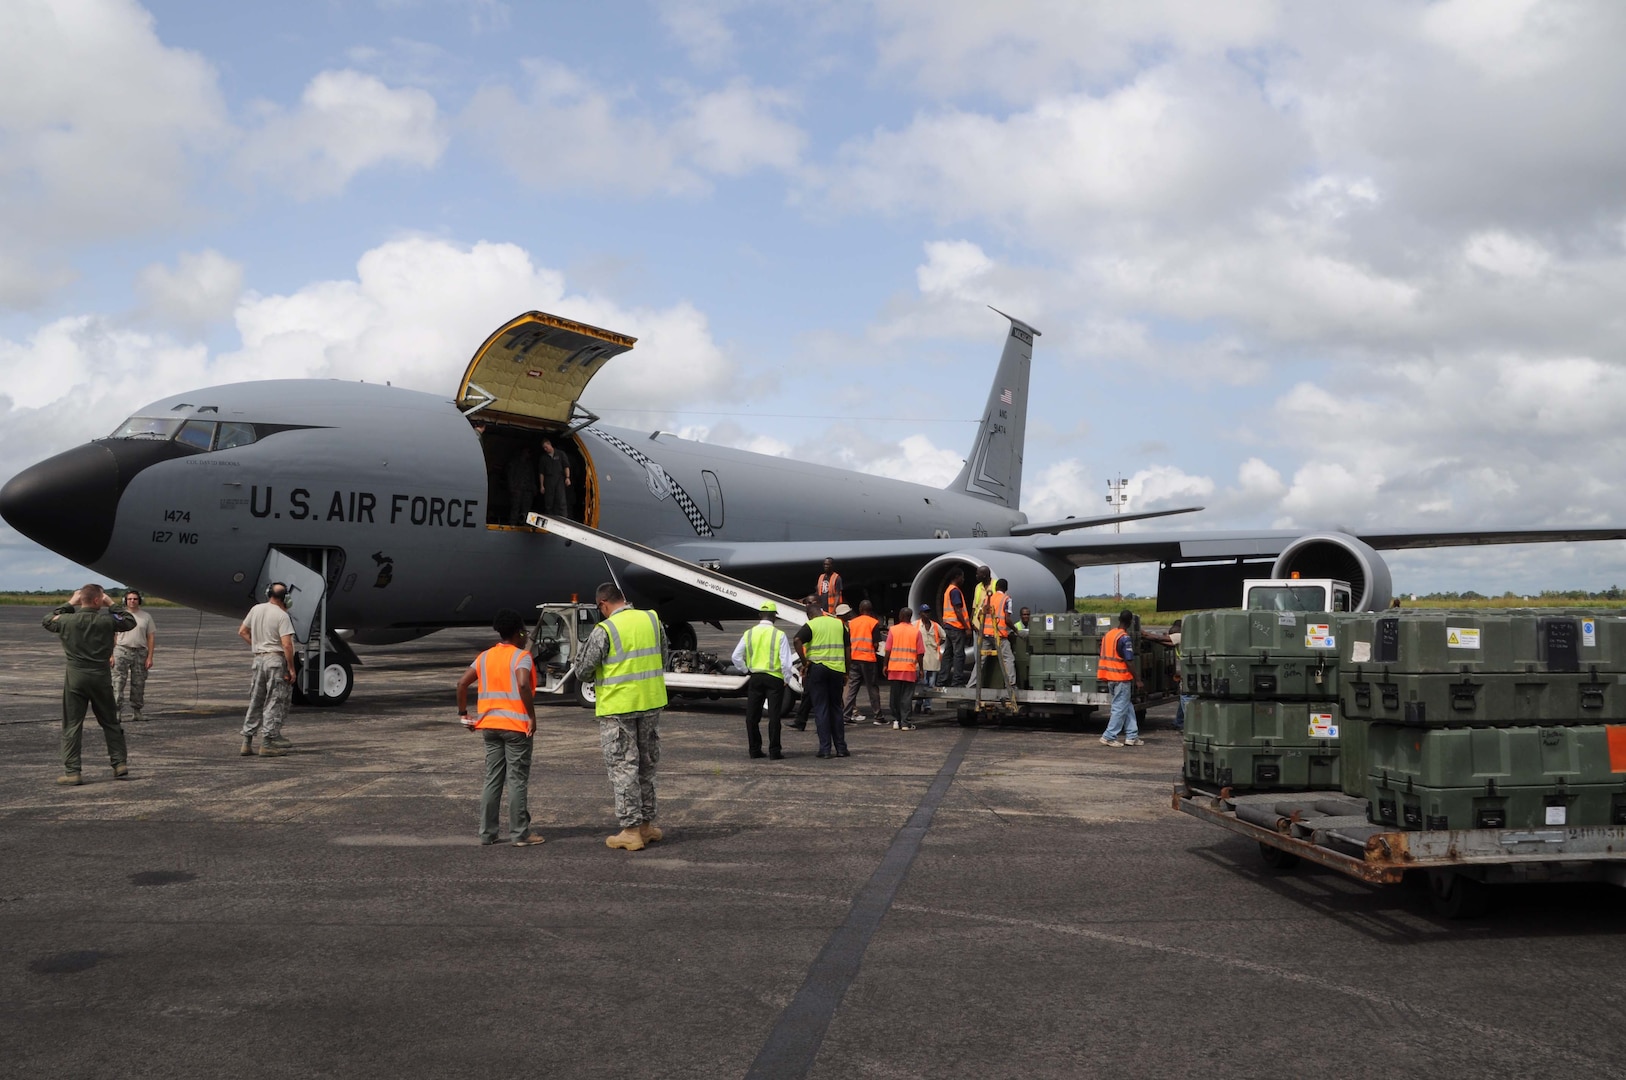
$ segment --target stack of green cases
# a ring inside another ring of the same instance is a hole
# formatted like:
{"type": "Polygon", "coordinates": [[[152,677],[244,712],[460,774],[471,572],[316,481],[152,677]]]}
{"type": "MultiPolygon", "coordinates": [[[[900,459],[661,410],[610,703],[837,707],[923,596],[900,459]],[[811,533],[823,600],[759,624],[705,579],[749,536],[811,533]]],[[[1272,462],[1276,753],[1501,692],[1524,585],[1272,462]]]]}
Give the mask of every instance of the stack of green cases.
{"type": "Polygon", "coordinates": [[[1184,775],[1195,783],[1238,790],[1337,790],[1341,787],[1340,764],[1341,717],[1334,702],[1280,701],[1230,701],[1199,697],[1185,708],[1184,775]]]}
{"type": "Polygon", "coordinates": [[[1614,614],[1553,609],[1400,612],[1352,616],[1340,629],[1340,703],[1344,713],[1342,787],[1346,794],[1367,798],[1374,823],[1410,830],[1509,829],[1626,825],[1626,726],[1608,723],[1626,720],[1626,618],[1614,614]]]}
{"type": "Polygon", "coordinates": [[[1026,669],[1018,672],[1019,684],[1027,689],[1070,692],[1078,685],[1080,692],[1094,692],[1096,688],[1095,676],[1099,645],[1095,630],[1095,616],[1066,612],[1034,614],[1028,624],[1025,646],[1029,659],[1026,669]]]}
{"type": "Polygon", "coordinates": [[[1428,830],[1614,826],[1626,825],[1626,728],[1605,725],[1432,729],[1373,724],[1367,726],[1365,795],[1371,802],[1373,821],[1410,830],[1428,830]]]}

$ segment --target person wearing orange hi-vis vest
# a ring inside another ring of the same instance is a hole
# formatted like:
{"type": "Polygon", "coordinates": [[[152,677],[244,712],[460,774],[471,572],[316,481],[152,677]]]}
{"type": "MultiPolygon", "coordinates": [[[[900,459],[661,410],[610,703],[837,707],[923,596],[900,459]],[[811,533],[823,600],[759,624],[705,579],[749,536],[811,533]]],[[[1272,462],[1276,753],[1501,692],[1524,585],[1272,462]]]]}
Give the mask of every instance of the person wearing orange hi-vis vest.
{"type": "Polygon", "coordinates": [[[956,567],[950,570],[946,582],[942,605],[942,624],[946,633],[949,664],[944,684],[951,687],[967,685],[968,676],[965,667],[965,649],[974,632],[971,615],[966,603],[962,586],[964,578],[963,570],[956,567]]]}
{"type": "Polygon", "coordinates": [[[529,828],[528,787],[535,726],[534,697],[534,663],[525,645],[525,630],[522,617],[512,609],[501,609],[494,618],[493,626],[500,642],[479,655],[457,684],[457,701],[460,722],[468,729],[481,732],[485,742],[486,778],[481,801],[481,843],[488,846],[498,841],[499,812],[506,779],[511,843],[519,847],[543,843],[543,837],[529,828]],[[471,720],[466,706],[469,687],[477,686],[477,719],[471,720]]]}
{"type": "Polygon", "coordinates": [[[1142,745],[1138,730],[1138,724],[1132,701],[1133,687],[1139,681],[1134,674],[1135,654],[1128,630],[1133,625],[1134,614],[1125,609],[1119,616],[1119,626],[1109,631],[1101,640],[1098,679],[1107,682],[1111,688],[1112,702],[1108,726],[1100,741],[1110,747],[1142,745]]]}
{"type": "Polygon", "coordinates": [[[879,666],[876,648],[879,622],[874,616],[872,603],[865,599],[859,606],[859,613],[848,621],[850,653],[842,705],[844,721],[851,724],[857,721],[856,708],[860,685],[866,690],[869,698],[872,720],[877,724],[885,723],[882,713],[879,685],[879,666]]]}
{"type": "Polygon", "coordinates": [[[1008,584],[1005,578],[993,582],[982,605],[981,644],[974,676],[973,685],[980,687],[985,656],[996,660],[1001,666],[1005,683],[1005,701],[1014,708],[1016,683],[1014,657],[1009,639],[1011,632],[1011,602],[1007,591],[1008,584]]]}
{"type": "Polygon", "coordinates": [[[890,705],[893,729],[916,730],[910,719],[914,691],[922,669],[924,640],[920,630],[912,623],[912,612],[907,606],[899,610],[896,621],[889,630],[885,639],[886,671],[890,689],[890,705]]]}

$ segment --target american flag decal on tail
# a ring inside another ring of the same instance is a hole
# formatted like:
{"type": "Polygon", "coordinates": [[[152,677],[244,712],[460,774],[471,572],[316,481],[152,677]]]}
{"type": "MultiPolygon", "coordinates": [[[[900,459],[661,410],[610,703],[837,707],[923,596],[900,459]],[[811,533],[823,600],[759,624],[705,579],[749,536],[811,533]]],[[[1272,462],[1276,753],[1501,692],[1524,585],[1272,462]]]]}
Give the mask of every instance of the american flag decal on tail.
{"type": "Polygon", "coordinates": [[[1000,397],[1000,401],[1004,404],[1008,405],[1013,404],[1013,395],[1012,390],[1008,388],[1004,388],[1001,392],[1000,397]]]}

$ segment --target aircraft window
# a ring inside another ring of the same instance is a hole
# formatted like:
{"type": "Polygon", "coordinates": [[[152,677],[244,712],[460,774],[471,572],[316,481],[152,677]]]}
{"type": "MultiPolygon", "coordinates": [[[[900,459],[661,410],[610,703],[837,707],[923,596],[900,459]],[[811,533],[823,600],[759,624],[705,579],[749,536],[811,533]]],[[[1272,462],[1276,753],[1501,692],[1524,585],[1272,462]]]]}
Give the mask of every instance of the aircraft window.
{"type": "Polygon", "coordinates": [[[149,417],[131,417],[122,423],[109,437],[117,439],[143,439],[166,440],[173,436],[183,421],[177,418],[149,417]]]}
{"type": "Polygon", "coordinates": [[[215,449],[220,450],[252,444],[256,441],[257,437],[254,427],[250,424],[227,422],[222,422],[219,427],[219,432],[215,449]]]}
{"type": "Polygon", "coordinates": [[[1267,588],[1254,588],[1249,593],[1248,604],[1249,610],[1267,610],[1297,612],[1318,612],[1324,610],[1325,594],[1322,588],[1314,586],[1286,586],[1267,588]]]}
{"type": "Polygon", "coordinates": [[[191,420],[185,422],[175,436],[175,441],[207,451],[212,446],[216,425],[212,422],[191,420]]]}

